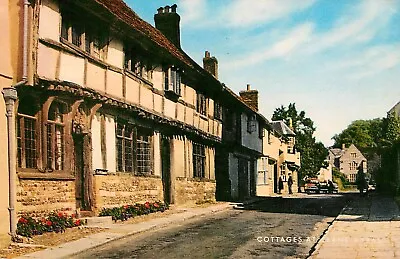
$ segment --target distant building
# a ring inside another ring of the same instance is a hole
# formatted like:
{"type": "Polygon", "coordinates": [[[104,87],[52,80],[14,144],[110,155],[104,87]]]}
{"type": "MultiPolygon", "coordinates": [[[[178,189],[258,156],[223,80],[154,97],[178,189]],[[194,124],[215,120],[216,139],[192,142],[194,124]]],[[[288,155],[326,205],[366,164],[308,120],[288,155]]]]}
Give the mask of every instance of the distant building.
{"type": "Polygon", "coordinates": [[[337,168],[340,172],[344,173],[347,178],[353,184],[356,180],[357,173],[361,170],[362,172],[367,173],[367,160],[357,147],[352,143],[347,149],[344,144],[341,149],[339,148],[333,148],[329,149],[329,154],[328,156],[329,162],[332,166],[337,168]]]}

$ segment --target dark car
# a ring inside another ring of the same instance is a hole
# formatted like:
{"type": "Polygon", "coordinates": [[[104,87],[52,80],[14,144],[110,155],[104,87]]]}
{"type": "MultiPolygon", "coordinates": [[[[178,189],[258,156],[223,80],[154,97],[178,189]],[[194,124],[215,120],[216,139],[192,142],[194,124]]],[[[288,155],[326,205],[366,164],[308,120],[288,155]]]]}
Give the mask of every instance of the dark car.
{"type": "Polygon", "coordinates": [[[319,182],[318,180],[310,179],[306,181],[305,186],[305,191],[307,194],[314,193],[318,193],[320,192],[319,187],[319,182]]]}
{"type": "Polygon", "coordinates": [[[334,182],[332,182],[332,190],[330,190],[329,183],[330,182],[320,182],[319,185],[319,192],[322,193],[330,193],[330,191],[333,193],[338,193],[338,185],[334,182]]]}

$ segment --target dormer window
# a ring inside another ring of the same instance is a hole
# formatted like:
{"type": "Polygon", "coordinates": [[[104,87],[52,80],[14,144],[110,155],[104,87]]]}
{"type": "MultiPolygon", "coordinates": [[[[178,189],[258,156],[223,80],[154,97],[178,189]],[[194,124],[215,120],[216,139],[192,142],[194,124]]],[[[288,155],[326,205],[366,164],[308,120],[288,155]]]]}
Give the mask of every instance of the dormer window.
{"type": "Polygon", "coordinates": [[[165,68],[164,71],[164,90],[167,92],[171,92],[178,96],[182,95],[181,94],[181,73],[180,69],[174,66],[170,66],[172,67],[165,68]]]}

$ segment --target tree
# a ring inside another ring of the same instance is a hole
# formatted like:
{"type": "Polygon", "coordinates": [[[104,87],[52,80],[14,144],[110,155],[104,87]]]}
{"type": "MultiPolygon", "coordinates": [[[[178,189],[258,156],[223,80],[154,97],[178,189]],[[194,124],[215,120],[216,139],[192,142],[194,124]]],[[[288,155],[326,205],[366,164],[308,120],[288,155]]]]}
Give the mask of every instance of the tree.
{"type": "Polygon", "coordinates": [[[276,109],[275,110],[271,120],[275,121],[278,120],[282,120],[288,125],[290,125],[290,120],[292,120],[293,130],[296,134],[296,149],[301,152],[301,166],[299,172],[302,178],[306,176],[311,177],[315,177],[322,166],[324,166],[324,161],[328,155],[328,151],[321,142],[317,142],[313,135],[316,129],[314,126],[314,123],[310,118],[306,117],[306,113],[303,111],[298,112],[295,106],[295,103],[291,103],[286,107],[282,106],[276,109]]]}
{"type": "Polygon", "coordinates": [[[335,141],[334,146],[337,147],[341,147],[343,143],[348,146],[348,145],[353,144],[358,148],[364,150],[370,148],[375,148],[381,146],[385,140],[384,135],[384,127],[385,123],[384,119],[377,118],[370,120],[357,120],[353,122],[345,129],[340,133],[335,135],[332,139],[335,141]]]}

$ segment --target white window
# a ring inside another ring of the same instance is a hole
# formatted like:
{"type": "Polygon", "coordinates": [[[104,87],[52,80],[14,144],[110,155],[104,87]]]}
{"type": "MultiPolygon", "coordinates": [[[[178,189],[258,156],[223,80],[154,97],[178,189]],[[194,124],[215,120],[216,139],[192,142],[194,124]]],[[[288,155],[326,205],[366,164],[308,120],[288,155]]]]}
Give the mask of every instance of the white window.
{"type": "Polygon", "coordinates": [[[268,159],[267,157],[263,157],[258,160],[258,175],[257,184],[259,185],[263,185],[268,184],[268,159]]]}

